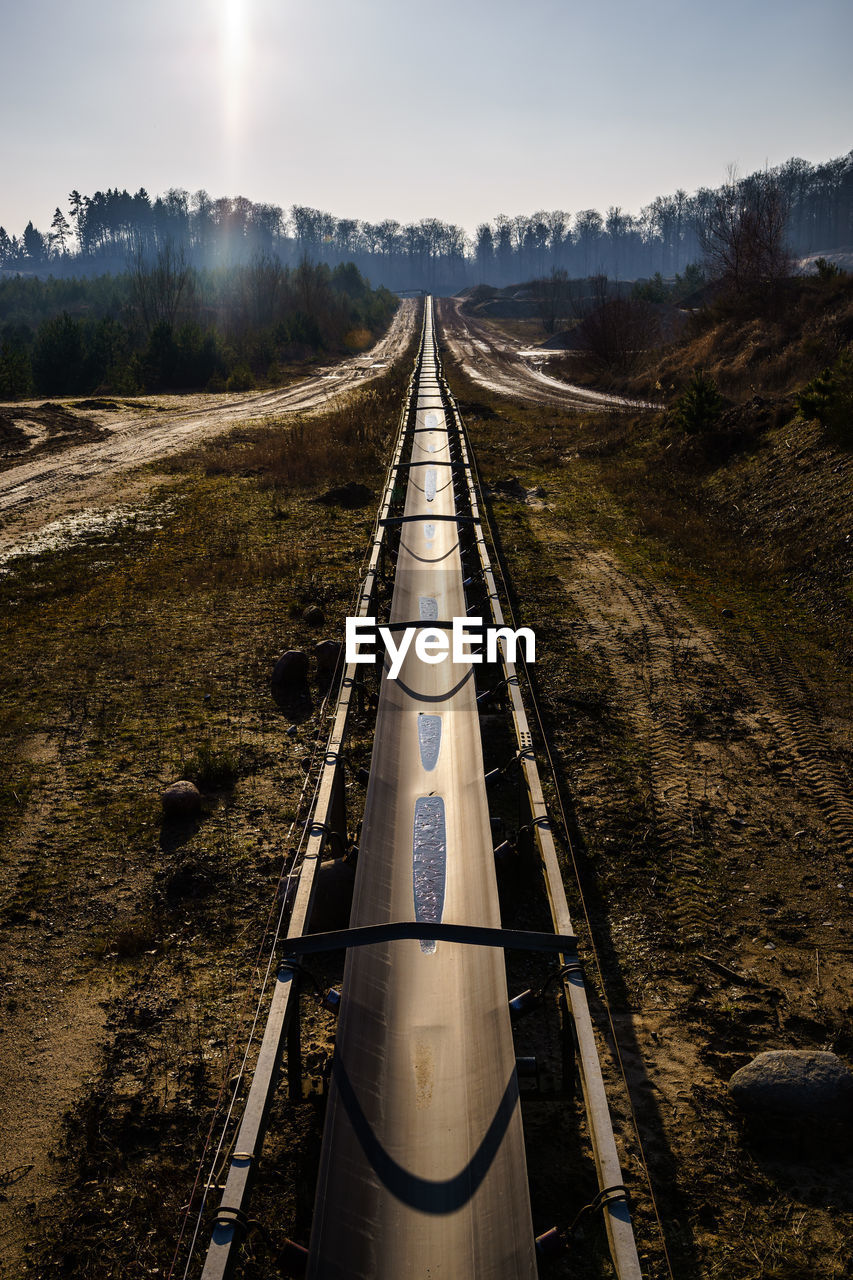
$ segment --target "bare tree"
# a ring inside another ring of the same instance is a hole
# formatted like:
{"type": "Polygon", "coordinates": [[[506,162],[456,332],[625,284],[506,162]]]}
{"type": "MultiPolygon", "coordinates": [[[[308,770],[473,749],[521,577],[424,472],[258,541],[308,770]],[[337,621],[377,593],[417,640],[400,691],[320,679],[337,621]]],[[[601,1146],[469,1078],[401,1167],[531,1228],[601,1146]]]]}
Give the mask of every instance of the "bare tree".
{"type": "Polygon", "coordinates": [[[550,276],[535,280],[533,284],[533,293],[538,313],[547,334],[554,334],[558,321],[566,317],[570,304],[570,293],[568,276],[565,269],[552,268],[550,276]]]}
{"type": "Polygon", "coordinates": [[[625,371],[634,366],[646,350],[660,341],[660,325],[654,308],[611,287],[606,276],[600,273],[587,281],[590,291],[583,298],[573,298],[575,313],[580,317],[576,332],[580,348],[594,364],[612,371],[625,371]]]}
{"type": "Polygon", "coordinates": [[[709,275],[722,283],[729,292],[739,295],[772,285],[790,273],[791,261],[786,239],[788,204],[782,187],[774,175],[767,173],[753,175],[742,182],[731,169],[726,182],[715,194],[699,231],[700,243],[709,275]]]}
{"type": "Polygon", "coordinates": [[[272,324],[278,317],[283,299],[285,283],[285,274],[279,257],[259,250],[242,272],[243,309],[252,327],[261,328],[272,324]]]}
{"type": "Polygon", "coordinates": [[[173,326],[182,299],[189,293],[192,273],[186,259],[183,244],[175,248],[173,240],[167,240],[158,251],[154,260],[150,260],[142,247],[138,247],[131,260],[130,267],[133,301],[145,329],[149,333],[159,322],[173,326]]]}

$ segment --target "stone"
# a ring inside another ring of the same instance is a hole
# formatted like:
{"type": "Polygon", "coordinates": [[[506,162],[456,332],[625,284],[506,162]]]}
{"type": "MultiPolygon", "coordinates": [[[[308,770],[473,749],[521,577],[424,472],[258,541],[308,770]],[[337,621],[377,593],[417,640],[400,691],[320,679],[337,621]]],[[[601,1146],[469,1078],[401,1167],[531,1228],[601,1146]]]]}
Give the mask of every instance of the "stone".
{"type": "Polygon", "coordinates": [[[342,646],[339,641],[328,639],[320,642],[313,648],[316,659],[318,681],[322,684],[327,684],[331,682],[337,669],[342,650],[342,646]]]}
{"type": "Polygon", "coordinates": [[[179,780],[169,786],[163,793],[161,798],[164,815],[168,818],[186,818],[194,816],[199,812],[201,805],[201,795],[198,789],[190,780],[179,780]]]}
{"type": "Polygon", "coordinates": [[[277,661],[272,673],[271,682],[274,694],[288,697],[300,692],[306,687],[309,662],[307,654],[300,650],[289,650],[282,654],[277,661]]]}
{"type": "Polygon", "coordinates": [[[731,1077],[728,1088],[732,1099],[746,1112],[801,1118],[848,1119],[853,1111],[853,1074],[836,1054],[826,1051],[800,1050],[771,1050],[760,1054],[731,1077]]]}
{"type": "Polygon", "coordinates": [[[491,487],[494,494],[498,497],[509,497],[519,499],[524,502],[527,497],[527,491],[521,483],[517,475],[507,479],[501,479],[494,482],[491,487]]]}
{"type": "Polygon", "coordinates": [[[307,607],[303,613],[303,619],[312,626],[320,626],[324,624],[325,620],[325,615],[321,607],[315,604],[307,607]]]}

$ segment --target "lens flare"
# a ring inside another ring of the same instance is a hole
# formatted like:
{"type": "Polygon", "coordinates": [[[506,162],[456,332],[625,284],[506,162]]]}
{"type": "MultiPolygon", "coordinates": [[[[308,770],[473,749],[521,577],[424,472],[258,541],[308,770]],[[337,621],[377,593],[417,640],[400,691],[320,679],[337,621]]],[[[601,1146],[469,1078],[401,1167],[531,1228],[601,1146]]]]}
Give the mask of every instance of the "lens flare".
{"type": "Polygon", "coordinates": [[[248,16],[248,0],[221,0],[221,60],[223,139],[227,156],[232,159],[239,144],[244,121],[249,45],[248,16]]]}

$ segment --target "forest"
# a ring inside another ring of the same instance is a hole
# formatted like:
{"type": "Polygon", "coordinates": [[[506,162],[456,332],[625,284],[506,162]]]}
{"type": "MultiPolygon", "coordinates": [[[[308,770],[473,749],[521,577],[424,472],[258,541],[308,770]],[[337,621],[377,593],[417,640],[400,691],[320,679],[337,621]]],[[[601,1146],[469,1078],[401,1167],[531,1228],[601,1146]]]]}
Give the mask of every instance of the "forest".
{"type": "Polygon", "coordinates": [[[168,244],[182,250],[188,264],[200,271],[249,263],[260,254],[277,257],[283,266],[293,268],[306,259],[333,267],[352,262],[371,282],[397,290],[424,288],[444,294],[478,282],[499,285],[545,276],[555,269],[581,279],[600,272],[622,280],[674,275],[699,260],[703,230],[721,190],[735,183],[743,192],[771,182],[785,204],[789,246],[796,257],[853,246],[853,152],[817,165],[795,157],[777,167],[739,178],[729,175],[722,187],[659,196],[634,215],[621,208],[541,211],[514,216],[500,214],[468,236],[462,227],[429,217],[405,226],[390,218],[374,224],[295,204],[287,211],[276,205],[174,189],[152,199],[148,192],[111,189],[85,196],[73,190],[64,209],[57,206],[50,227],[41,231],[30,222],[20,235],[11,235],[0,225],[0,273],[66,276],[123,273],[140,254],[149,258],[168,244]]]}
{"type": "Polygon", "coordinates": [[[184,247],[167,240],[147,253],[139,251],[121,274],[34,277],[17,274],[0,279],[0,401],[39,396],[174,390],[242,391],[280,383],[288,365],[325,353],[339,354],[367,348],[386,327],[397,306],[397,298],[383,287],[373,290],[353,264],[328,265],[304,260],[292,269],[261,249],[248,262],[220,268],[191,267],[184,247]]]}

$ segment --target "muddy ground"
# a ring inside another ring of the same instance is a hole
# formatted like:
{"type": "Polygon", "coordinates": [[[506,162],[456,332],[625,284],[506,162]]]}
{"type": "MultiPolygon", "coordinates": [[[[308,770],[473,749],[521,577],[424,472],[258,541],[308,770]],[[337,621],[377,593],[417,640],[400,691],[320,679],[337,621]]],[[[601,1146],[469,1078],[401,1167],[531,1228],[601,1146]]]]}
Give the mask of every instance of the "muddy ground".
{"type": "Polygon", "coordinates": [[[540,404],[549,404],[559,408],[591,409],[608,404],[635,405],[639,404],[605,389],[574,384],[561,365],[559,377],[550,368],[552,363],[560,363],[564,358],[562,352],[533,345],[532,336],[542,337],[541,325],[534,322],[514,323],[489,322],[466,313],[463,299],[445,298],[437,301],[437,314],[448,351],[466,377],[486,392],[540,404]]]}
{"type": "MultiPolygon", "coordinates": [[[[115,504],[128,471],[165,457],[200,440],[209,439],[240,424],[279,419],[280,415],[310,413],[380,376],[401,355],[411,340],[415,316],[415,302],[403,301],[383,338],[369,351],[333,364],[306,369],[292,384],[272,391],[238,394],[193,394],[110,399],[66,400],[56,403],[25,402],[0,404],[0,555],[13,549],[26,537],[52,520],[78,516],[81,510],[115,504]]],[[[130,501],[139,496],[138,483],[129,490],[130,501]]]]}
{"type": "MultiPolygon", "coordinates": [[[[489,504],[517,615],[538,634],[535,680],[572,839],[561,844],[647,1276],[687,1279],[796,1280],[847,1275],[853,1223],[848,1132],[774,1134],[746,1124],[725,1091],[730,1073],[764,1047],[828,1047],[853,1060],[850,984],[851,731],[850,461],[813,428],[769,420],[752,442],[722,460],[690,458],[653,415],[606,415],[497,394],[448,367],[491,494],[489,504]]],[[[403,382],[380,376],[374,400],[328,422],[321,440],[252,424],[160,464],[128,511],[56,548],[10,561],[1,579],[3,708],[0,1102],[5,1119],[0,1207],[4,1277],[104,1279],[182,1273],[199,1206],[196,1173],[216,1191],[223,1162],[212,1157],[238,1070],[258,998],[315,757],[325,732],[323,692],[312,669],[309,701],[285,712],[269,696],[269,671],[279,651],[340,633],[366,550],[374,506],[349,511],[310,501],[343,474],[378,491],[403,382]],[[206,799],[196,821],[164,824],[158,795],[179,774],[195,777],[206,799]],[[313,603],[326,614],[319,627],[303,616],[313,603]]],[[[277,1096],[243,1274],[248,1278],[282,1276],[285,1237],[307,1241],[334,1019],[309,992],[304,995],[305,1097],[277,1096]]],[[[595,1188],[579,1099],[562,1096],[559,1020],[548,1002],[517,1029],[519,1051],[539,1055],[543,1090],[523,1103],[536,1230],[569,1225],[595,1188]]],[[[599,1222],[585,1215],[573,1232],[569,1258],[542,1266],[542,1277],[610,1275],[599,1222]]],[[[509,920],[536,928],[544,910],[534,865],[518,865],[500,887],[509,920]]],[[[356,826],[372,728],[367,713],[354,723],[348,774],[350,821],[356,826]]],[[[512,788],[497,802],[510,826],[523,820],[512,788]]],[[[505,748],[498,722],[488,722],[489,763],[505,748]]],[[[542,977],[514,963],[512,989],[542,977]]],[[[322,987],[340,976],[334,957],[315,976],[322,987]]]]}

